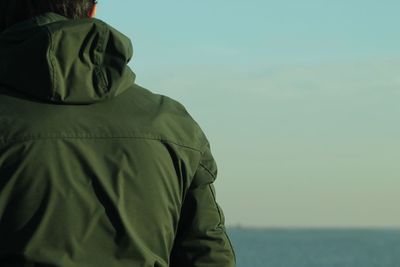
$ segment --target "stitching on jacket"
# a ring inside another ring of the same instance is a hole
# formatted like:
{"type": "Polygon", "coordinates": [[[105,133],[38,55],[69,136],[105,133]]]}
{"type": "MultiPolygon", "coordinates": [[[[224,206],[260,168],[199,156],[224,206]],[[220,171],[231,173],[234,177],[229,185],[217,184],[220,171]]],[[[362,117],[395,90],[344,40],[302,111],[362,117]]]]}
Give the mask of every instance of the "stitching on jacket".
{"type": "Polygon", "coordinates": [[[51,33],[48,27],[44,27],[48,36],[49,44],[49,48],[47,52],[47,56],[51,67],[50,70],[50,77],[51,81],[52,97],[50,98],[55,99],[56,97],[56,87],[55,89],[56,83],[55,66],[54,61],[52,55],[53,50],[54,52],[54,44],[51,33]]]}
{"type": "Polygon", "coordinates": [[[211,172],[209,168],[207,168],[204,164],[200,163],[199,162],[199,166],[206,170],[214,179],[215,181],[217,177],[216,176],[216,175],[211,172]]]}
{"type": "Polygon", "coordinates": [[[99,86],[103,93],[108,93],[108,82],[107,78],[104,74],[103,71],[104,67],[103,64],[104,58],[103,58],[99,55],[104,52],[106,48],[106,43],[105,45],[107,31],[108,31],[107,27],[105,27],[103,23],[99,23],[100,31],[98,43],[96,49],[98,53],[98,54],[95,54],[95,68],[94,70],[99,80],[99,86]],[[103,29],[100,28],[103,27],[103,29]]]}
{"type": "Polygon", "coordinates": [[[130,136],[126,135],[127,136],[95,136],[91,135],[81,136],[56,136],[58,135],[52,136],[33,136],[35,135],[29,136],[24,136],[24,137],[5,139],[0,137],[0,142],[4,145],[11,143],[25,142],[29,141],[40,140],[45,140],[68,139],[83,139],[81,140],[90,139],[138,139],[149,140],[160,141],[170,143],[182,147],[193,150],[197,152],[203,152],[200,149],[175,141],[165,138],[161,136],[133,136],[135,135],[130,136]]]}
{"type": "Polygon", "coordinates": [[[226,230],[223,223],[222,222],[222,212],[220,208],[217,203],[215,194],[211,187],[211,184],[208,185],[208,186],[211,193],[213,197],[214,202],[219,215],[219,227],[223,232],[223,233],[229,244],[229,245],[234,257],[234,261],[236,264],[236,254],[231,241],[229,237],[226,232],[226,230]]]}
{"type": "Polygon", "coordinates": [[[222,229],[223,229],[222,224],[222,213],[219,206],[218,205],[216,199],[216,197],[213,190],[211,186],[211,184],[209,184],[208,187],[212,195],[214,202],[214,204],[218,212],[219,216],[219,220],[218,227],[222,229]]]}

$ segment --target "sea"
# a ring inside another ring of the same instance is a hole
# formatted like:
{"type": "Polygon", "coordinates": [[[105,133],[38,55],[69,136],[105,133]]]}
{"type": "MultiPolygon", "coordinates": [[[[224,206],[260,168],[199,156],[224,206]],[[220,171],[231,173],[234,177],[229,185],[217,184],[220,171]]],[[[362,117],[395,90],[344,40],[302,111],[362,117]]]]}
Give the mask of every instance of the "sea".
{"type": "Polygon", "coordinates": [[[229,235],[236,254],[237,263],[237,267],[400,267],[400,229],[254,229],[248,228],[236,227],[226,229],[229,235]]]}

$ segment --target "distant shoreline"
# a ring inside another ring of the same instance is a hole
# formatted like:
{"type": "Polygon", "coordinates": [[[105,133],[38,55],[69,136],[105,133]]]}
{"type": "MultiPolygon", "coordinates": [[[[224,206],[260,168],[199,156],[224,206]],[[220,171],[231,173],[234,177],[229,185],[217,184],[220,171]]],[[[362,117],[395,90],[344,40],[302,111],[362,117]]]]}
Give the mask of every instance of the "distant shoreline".
{"type": "Polygon", "coordinates": [[[229,225],[225,227],[229,231],[234,230],[238,230],[271,231],[400,231],[400,227],[380,227],[382,226],[374,227],[356,227],[352,226],[346,227],[340,226],[324,227],[326,226],[319,227],[315,227],[293,226],[264,226],[266,227],[258,226],[254,226],[234,225],[229,225]]]}

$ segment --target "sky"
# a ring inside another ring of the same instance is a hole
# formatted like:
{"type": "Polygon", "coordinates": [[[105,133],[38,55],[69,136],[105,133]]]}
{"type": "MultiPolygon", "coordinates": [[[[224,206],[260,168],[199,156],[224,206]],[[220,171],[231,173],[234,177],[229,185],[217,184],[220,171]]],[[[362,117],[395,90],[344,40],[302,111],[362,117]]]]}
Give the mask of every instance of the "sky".
{"type": "Polygon", "coordinates": [[[130,65],[137,76],[137,83],[157,93],[167,95],[181,102],[201,126],[209,139],[219,170],[216,186],[217,200],[224,212],[227,226],[271,227],[400,227],[400,125],[399,121],[400,75],[400,15],[400,0],[332,0],[272,1],[268,0],[136,1],[103,1],[99,3],[97,16],[128,36],[132,40],[135,55],[130,65]]]}

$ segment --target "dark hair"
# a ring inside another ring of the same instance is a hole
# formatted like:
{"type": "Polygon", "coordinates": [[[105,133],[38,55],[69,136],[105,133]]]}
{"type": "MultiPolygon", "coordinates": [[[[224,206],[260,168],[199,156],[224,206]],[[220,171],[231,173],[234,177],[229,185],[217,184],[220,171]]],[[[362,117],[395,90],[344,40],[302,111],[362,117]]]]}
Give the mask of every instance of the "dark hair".
{"type": "Polygon", "coordinates": [[[0,32],[13,25],[19,22],[47,12],[53,12],[62,15],[71,19],[88,18],[91,10],[97,2],[96,0],[0,0],[0,32]]]}

